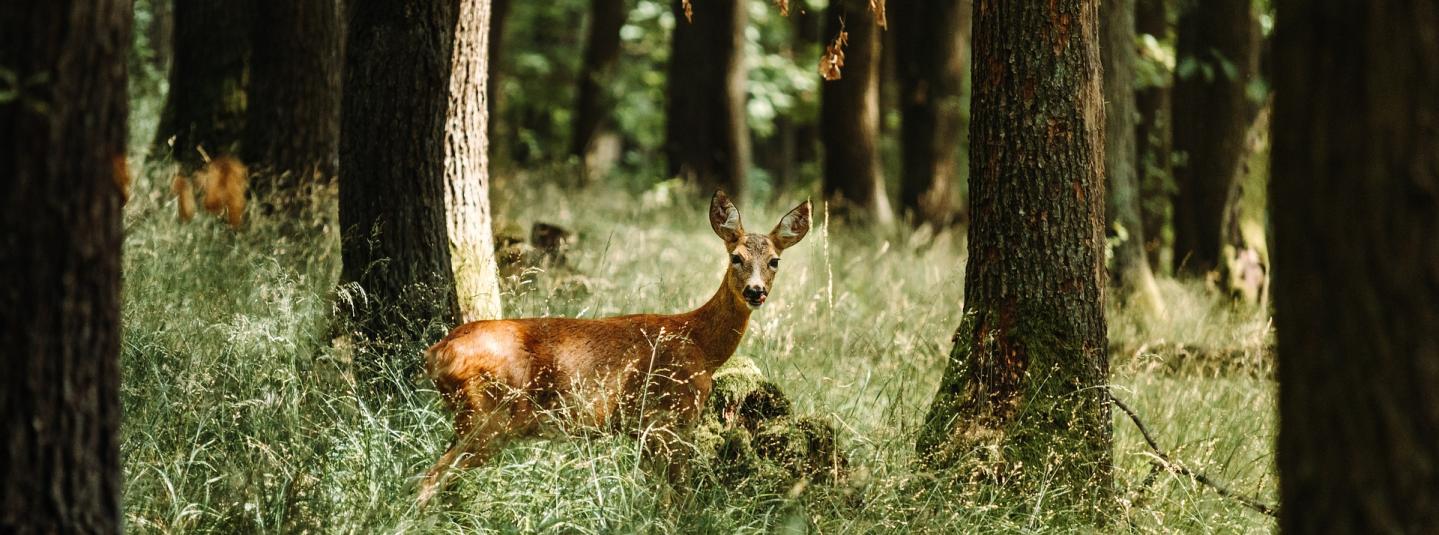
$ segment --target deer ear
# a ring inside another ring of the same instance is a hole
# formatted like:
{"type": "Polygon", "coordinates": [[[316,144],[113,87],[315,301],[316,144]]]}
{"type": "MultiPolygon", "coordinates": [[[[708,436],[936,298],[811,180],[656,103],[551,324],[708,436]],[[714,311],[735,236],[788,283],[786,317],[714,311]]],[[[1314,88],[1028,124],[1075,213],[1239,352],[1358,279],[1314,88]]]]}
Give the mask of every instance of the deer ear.
{"type": "Polygon", "coordinates": [[[810,229],[811,223],[810,213],[811,206],[809,201],[805,201],[785,215],[771,232],[770,236],[776,247],[782,250],[790,247],[801,241],[810,229]]]}
{"type": "Polygon", "coordinates": [[[717,190],[713,196],[709,213],[711,226],[715,233],[727,243],[737,242],[744,233],[742,226],[739,212],[723,191],[717,190]]]}

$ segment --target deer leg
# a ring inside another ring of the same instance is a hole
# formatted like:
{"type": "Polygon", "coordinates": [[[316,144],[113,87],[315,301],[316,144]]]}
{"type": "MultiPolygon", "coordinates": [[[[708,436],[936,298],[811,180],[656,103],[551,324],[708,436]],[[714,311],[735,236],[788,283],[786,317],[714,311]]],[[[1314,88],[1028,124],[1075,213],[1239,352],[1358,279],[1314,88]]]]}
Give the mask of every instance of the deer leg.
{"type": "Polygon", "coordinates": [[[511,402],[496,393],[497,384],[486,380],[475,380],[466,384],[456,408],[455,423],[456,435],[449,448],[428,472],[422,483],[419,500],[421,507],[444,487],[452,468],[470,468],[482,464],[507,435],[512,427],[511,402]]]}

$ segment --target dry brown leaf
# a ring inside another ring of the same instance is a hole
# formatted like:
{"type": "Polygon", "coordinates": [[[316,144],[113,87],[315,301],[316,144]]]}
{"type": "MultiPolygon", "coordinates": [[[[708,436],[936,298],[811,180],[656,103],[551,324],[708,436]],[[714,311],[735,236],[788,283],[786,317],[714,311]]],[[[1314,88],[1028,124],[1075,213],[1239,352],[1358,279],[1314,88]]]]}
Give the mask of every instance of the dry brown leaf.
{"type": "Polygon", "coordinates": [[[781,16],[788,17],[790,12],[789,7],[789,0],[774,0],[775,5],[779,8],[781,16]]]}
{"type": "Polygon", "coordinates": [[[844,28],[843,20],[841,22],[841,30],[834,40],[828,45],[820,60],[819,71],[823,78],[828,81],[841,80],[845,57],[844,48],[847,45],[848,35],[844,28]]]}
{"type": "Polygon", "coordinates": [[[885,6],[886,0],[869,0],[869,7],[875,19],[876,23],[879,27],[887,30],[887,20],[885,6]]]}
{"type": "Polygon", "coordinates": [[[693,7],[690,0],[682,0],[682,4],[685,16],[687,23],[692,23],[693,13],[693,7]]]}
{"type": "Polygon", "coordinates": [[[188,222],[194,217],[195,211],[195,203],[192,184],[183,174],[176,172],[172,180],[172,191],[176,196],[178,200],[178,216],[181,221],[188,222]]]}

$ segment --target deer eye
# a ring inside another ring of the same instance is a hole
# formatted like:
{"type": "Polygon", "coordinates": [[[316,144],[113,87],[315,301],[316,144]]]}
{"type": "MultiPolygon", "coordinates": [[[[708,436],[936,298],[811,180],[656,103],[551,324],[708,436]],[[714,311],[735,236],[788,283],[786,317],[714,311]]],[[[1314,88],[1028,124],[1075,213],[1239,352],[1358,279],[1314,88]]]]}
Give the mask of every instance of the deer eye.
{"type": "Polygon", "coordinates": [[[730,260],[732,264],[739,265],[743,263],[743,259],[738,255],[732,253],[730,260]]]}
{"type": "Polygon", "coordinates": [[[777,269],[780,261],[779,257],[774,257],[769,262],[769,267],[772,269],[777,269]]]}

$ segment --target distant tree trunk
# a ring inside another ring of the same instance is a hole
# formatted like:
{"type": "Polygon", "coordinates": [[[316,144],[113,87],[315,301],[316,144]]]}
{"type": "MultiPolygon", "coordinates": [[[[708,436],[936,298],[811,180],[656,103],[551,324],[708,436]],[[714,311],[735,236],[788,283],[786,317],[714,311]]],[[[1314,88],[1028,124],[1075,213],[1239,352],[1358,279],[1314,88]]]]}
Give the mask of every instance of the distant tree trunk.
{"type": "MultiPolygon", "coordinates": [[[[820,145],[818,125],[818,116],[794,124],[795,166],[819,161],[820,145]]],[[[795,34],[794,42],[818,44],[823,42],[823,13],[812,11],[799,2],[793,2],[791,9],[791,17],[795,34]]]]}
{"type": "Polygon", "coordinates": [[[1106,217],[1109,233],[1116,236],[1117,244],[1114,248],[1112,280],[1125,303],[1137,305],[1151,313],[1163,313],[1164,305],[1143,247],[1145,240],[1140,211],[1141,193],[1136,165],[1134,68],[1136,63],[1134,15],[1134,0],[1103,0],[1101,4],[1100,34],[1106,109],[1105,167],[1108,191],[1106,217]]]}
{"type": "Polygon", "coordinates": [[[571,153],[583,162],[587,180],[594,180],[606,172],[613,162],[604,162],[600,151],[596,151],[595,142],[608,121],[613,107],[613,100],[610,95],[610,80],[620,56],[620,31],[625,21],[627,12],[624,0],[591,0],[591,14],[589,32],[579,73],[575,113],[573,117],[571,153]]]}
{"type": "Polygon", "coordinates": [[[670,174],[697,183],[706,189],[721,188],[737,198],[742,194],[750,162],[749,136],[746,119],[746,90],[747,68],[744,61],[744,31],[747,21],[747,1],[692,1],[693,21],[687,23],[682,0],[672,0],[673,12],[676,19],[668,77],[666,127],[666,150],[670,174]]]}
{"type": "Polygon", "coordinates": [[[170,67],[173,55],[174,14],[173,9],[173,0],[153,0],[147,3],[151,9],[150,20],[146,28],[146,34],[151,50],[150,60],[152,68],[159,73],[167,73],[170,67]]]}
{"type": "Polygon", "coordinates": [[[344,80],[340,152],[340,222],[344,232],[342,244],[342,280],[363,289],[347,301],[355,327],[368,337],[411,339],[428,337],[427,328],[450,326],[459,316],[446,227],[446,126],[451,83],[451,60],[460,0],[435,2],[423,0],[351,0],[344,80]]]}
{"type": "Polygon", "coordinates": [[[843,31],[849,33],[841,79],[822,82],[820,133],[823,148],[823,192],[833,211],[841,217],[859,217],[883,224],[891,223],[893,214],[887,195],[878,147],[880,126],[879,79],[881,32],[866,2],[859,0],[832,0],[826,14],[825,40],[831,41],[843,31]]]}
{"type": "Polygon", "coordinates": [[[1217,268],[1222,242],[1222,220],[1226,204],[1241,168],[1252,106],[1246,97],[1246,87],[1257,71],[1257,39],[1250,0],[1216,0],[1192,6],[1180,16],[1177,48],[1178,64],[1174,89],[1173,135],[1175,150],[1183,154],[1184,162],[1175,171],[1179,191],[1174,201],[1175,234],[1174,259],[1179,271],[1198,277],[1217,268]]]}
{"type": "Polygon", "coordinates": [[[174,8],[174,56],[167,100],[157,132],[156,147],[159,154],[170,154],[187,169],[197,167],[204,162],[196,147],[201,147],[211,155],[236,154],[244,131],[251,50],[251,25],[256,7],[250,0],[176,0],[174,8]],[[173,137],[173,153],[168,145],[173,137]]]}
{"type": "Polygon", "coordinates": [[[20,85],[17,94],[0,102],[0,182],[0,274],[7,282],[0,292],[0,344],[4,370],[0,375],[0,411],[5,447],[0,450],[0,533],[118,533],[122,527],[120,496],[122,481],[119,446],[120,404],[119,378],[122,206],[128,181],[126,165],[128,104],[126,55],[131,45],[132,11],[129,1],[10,0],[0,4],[0,65],[19,80],[36,82],[20,85]]]}
{"type": "Polygon", "coordinates": [[[1104,309],[1104,122],[1098,42],[1098,1],[1062,0],[1050,4],[981,0],[975,6],[972,75],[969,258],[965,274],[965,308],[942,382],[919,436],[917,451],[930,466],[943,467],[980,444],[998,445],[1004,467],[1038,479],[1052,476],[1079,503],[1096,503],[1112,493],[1111,434],[1108,395],[1104,387],[1109,377],[1104,309]]]}
{"type": "Polygon", "coordinates": [[[448,113],[445,125],[445,200],[448,236],[455,280],[455,288],[463,321],[500,318],[501,308],[489,197],[486,79],[488,63],[487,44],[491,5],[489,0],[460,0],[459,22],[454,39],[448,113]]]}
{"type": "Polygon", "coordinates": [[[901,134],[903,161],[900,195],[901,205],[917,224],[948,225],[953,217],[952,184],[955,176],[963,124],[962,85],[970,28],[971,1],[967,0],[910,0],[891,3],[890,8],[894,23],[892,35],[895,43],[902,121],[901,134]]]}
{"type": "Polygon", "coordinates": [[[1274,52],[1275,83],[1272,166],[1274,293],[1278,359],[1280,429],[1277,441],[1282,531],[1289,533],[1439,533],[1439,307],[1439,141],[1435,127],[1439,111],[1439,41],[1434,40],[1434,3],[1399,0],[1357,3],[1327,0],[1281,0],[1277,6],[1274,52]]]}
{"type": "MultiPolygon", "coordinates": [[[[1161,81],[1153,80],[1143,83],[1136,93],[1136,105],[1139,115],[1135,134],[1138,150],[1138,171],[1140,191],[1140,215],[1143,232],[1145,254],[1153,270],[1163,271],[1164,233],[1171,220],[1171,196],[1173,192],[1173,177],[1171,163],[1171,148],[1170,79],[1161,81]]],[[[1135,22],[1137,33],[1150,35],[1160,42],[1167,40],[1171,32],[1167,16],[1168,0],[1137,0],[1135,22]]]]}
{"type": "MultiPolygon", "coordinates": [[[[512,0],[492,0],[487,58],[487,130],[491,138],[506,139],[505,128],[502,119],[503,92],[500,86],[503,73],[502,62],[504,50],[506,27],[512,0]]],[[[492,156],[499,156],[506,153],[507,145],[501,143],[499,149],[489,149],[492,156]]]]}
{"type": "Polygon", "coordinates": [[[253,37],[252,73],[244,145],[245,161],[256,174],[252,180],[262,204],[272,207],[294,198],[301,188],[334,178],[338,163],[340,96],[340,31],[339,6],[336,0],[257,1],[253,37]]]}

